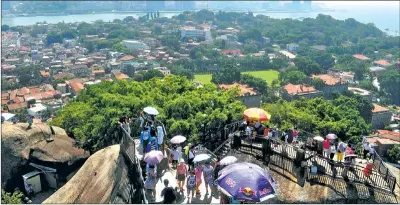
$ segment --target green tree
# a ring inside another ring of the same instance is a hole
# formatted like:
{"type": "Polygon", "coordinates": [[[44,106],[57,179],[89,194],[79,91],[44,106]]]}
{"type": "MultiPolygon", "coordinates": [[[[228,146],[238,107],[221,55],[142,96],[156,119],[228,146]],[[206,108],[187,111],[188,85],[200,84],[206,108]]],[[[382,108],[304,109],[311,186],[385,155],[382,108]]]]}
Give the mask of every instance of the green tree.
{"type": "Polygon", "coordinates": [[[7,25],[2,25],[1,28],[2,32],[3,30],[4,32],[9,30],[11,28],[7,25]]]}
{"type": "Polygon", "coordinates": [[[23,204],[22,197],[24,196],[22,192],[18,191],[11,193],[5,192],[2,188],[1,193],[1,203],[4,204],[23,204]]]}
{"type": "Polygon", "coordinates": [[[303,57],[299,56],[294,59],[294,62],[296,66],[301,71],[307,75],[317,74],[321,73],[321,70],[318,64],[310,58],[308,57],[303,57]]]}
{"type": "Polygon", "coordinates": [[[37,65],[33,65],[29,66],[25,66],[17,68],[17,76],[19,80],[19,83],[21,86],[38,85],[42,82],[42,78],[40,72],[40,71],[42,67],[37,65]]]}
{"type": "Polygon", "coordinates": [[[378,77],[378,80],[383,91],[388,97],[391,103],[396,105],[400,105],[400,71],[399,71],[395,69],[390,69],[378,77]]]}
{"type": "Polygon", "coordinates": [[[47,34],[46,41],[47,45],[50,45],[54,43],[61,43],[63,42],[63,38],[61,34],[55,32],[51,32],[47,34]]]}
{"type": "Polygon", "coordinates": [[[153,69],[150,70],[141,72],[138,72],[143,75],[143,80],[145,81],[149,80],[153,78],[163,78],[164,76],[165,75],[161,72],[157,70],[153,69]]]}
{"type": "Polygon", "coordinates": [[[289,68],[284,71],[279,73],[279,80],[281,83],[281,85],[285,85],[289,83],[296,84],[300,84],[304,83],[305,79],[307,78],[306,74],[300,71],[295,67],[293,68],[289,68]]]}
{"type": "Polygon", "coordinates": [[[394,146],[390,148],[387,152],[388,157],[389,161],[393,162],[394,163],[398,163],[396,162],[400,161],[400,145],[392,145],[394,146]]]}

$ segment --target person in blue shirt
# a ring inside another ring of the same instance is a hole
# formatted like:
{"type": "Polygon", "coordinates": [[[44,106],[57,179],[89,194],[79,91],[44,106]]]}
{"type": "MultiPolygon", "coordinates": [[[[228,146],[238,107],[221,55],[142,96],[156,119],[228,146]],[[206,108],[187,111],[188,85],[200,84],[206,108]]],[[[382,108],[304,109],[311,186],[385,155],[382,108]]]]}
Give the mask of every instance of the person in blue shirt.
{"type": "Polygon", "coordinates": [[[141,132],[140,137],[140,143],[143,147],[143,152],[145,152],[147,147],[147,145],[149,142],[150,134],[148,130],[148,127],[144,127],[144,130],[141,132]]]}
{"type": "Polygon", "coordinates": [[[157,150],[155,151],[159,150],[158,147],[157,139],[156,138],[151,136],[149,140],[150,142],[149,144],[148,142],[146,149],[146,153],[151,152],[149,151],[157,150]]]}

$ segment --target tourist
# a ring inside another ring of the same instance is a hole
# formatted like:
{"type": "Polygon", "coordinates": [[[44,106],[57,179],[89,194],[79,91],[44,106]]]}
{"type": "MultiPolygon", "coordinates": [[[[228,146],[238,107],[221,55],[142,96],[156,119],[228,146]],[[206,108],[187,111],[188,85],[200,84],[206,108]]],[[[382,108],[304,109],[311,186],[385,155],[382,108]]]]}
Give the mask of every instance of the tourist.
{"type": "Polygon", "coordinates": [[[164,132],[162,126],[157,126],[157,141],[160,149],[163,153],[164,155],[164,149],[163,149],[164,147],[162,146],[163,142],[164,132]]]}
{"type": "Polygon", "coordinates": [[[337,153],[337,161],[340,162],[344,159],[345,145],[346,144],[339,139],[339,141],[337,153]]]}
{"type": "Polygon", "coordinates": [[[330,141],[328,138],[324,140],[323,147],[323,156],[327,158],[329,158],[330,153],[329,151],[330,145],[330,141]]]}
{"type": "Polygon", "coordinates": [[[181,192],[185,191],[184,190],[183,188],[184,186],[186,177],[188,172],[187,167],[184,160],[182,159],[180,159],[180,163],[178,164],[176,173],[176,177],[178,181],[178,186],[181,192]]]}
{"type": "Polygon", "coordinates": [[[199,188],[202,182],[201,178],[202,178],[203,167],[202,167],[200,163],[197,163],[197,165],[195,169],[196,181],[196,195],[200,195],[201,194],[199,188]]]}
{"type": "Polygon", "coordinates": [[[370,158],[370,159],[374,160],[376,151],[375,150],[371,144],[370,146],[369,152],[370,158]]]}
{"type": "Polygon", "coordinates": [[[148,130],[148,127],[144,127],[144,130],[141,132],[140,137],[140,143],[142,146],[144,154],[145,153],[147,146],[147,145],[149,142],[150,134],[148,130]]]}
{"type": "Polygon", "coordinates": [[[345,155],[350,155],[354,154],[354,150],[352,149],[352,145],[350,144],[349,143],[346,149],[345,155]]]}
{"type": "Polygon", "coordinates": [[[207,196],[208,194],[208,187],[209,187],[212,194],[212,196],[214,196],[213,189],[213,182],[214,184],[213,177],[213,168],[210,164],[210,162],[206,162],[204,167],[203,168],[203,175],[205,183],[206,193],[207,196]]]}
{"type": "Polygon", "coordinates": [[[177,195],[173,187],[169,185],[169,180],[165,178],[164,183],[165,186],[161,193],[161,197],[163,197],[163,204],[171,204],[175,203],[177,196],[177,195]]]}
{"type": "Polygon", "coordinates": [[[370,147],[368,142],[364,141],[366,142],[363,142],[363,159],[366,159],[367,158],[367,154],[370,153],[370,148],[372,147],[370,147]]]}
{"type": "Polygon", "coordinates": [[[336,153],[336,148],[334,144],[332,143],[330,146],[330,156],[329,157],[332,162],[333,162],[334,157],[336,153]]]}
{"type": "Polygon", "coordinates": [[[195,157],[195,154],[194,145],[191,145],[188,151],[188,160],[189,170],[192,170],[194,167],[194,163],[193,161],[195,157]]]}
{"type": "Polygon", "coordinates": [[[293,131],[291,128],[286,135],[285,133],[285,142],[289,144],[292,144],[293,142],[294,137],[293,136],[293,131]]]}
{"type": "Polygon", "coordinates": [[[214,170],[214,179],[217,179],[218,177],[218,172],[222,169],[222,165],[220,165],[220,160],[221,160],[219,156],[217,156],[217,159],[215,163],[214,164],[214,168],[213,166],[214,170]]]}
{"type": "Polygon", "coordinates": [[[363,171],[364,175],[367,177],[369,177],[373,172],[373,168],[374,166],[373,161],[371,158],[368,162],[367,160],[367,164],[363,171]]]}
{"type": "Polygon", "coordinates": [[[141,111],[139,116],[140,124],[140,131],[142,129],[145,121],[145,118],[144,113],[145,112],[141,111]]]}
{"type": "Polygon", "coordinates": [[[190,193],[191,193],[191,196],[193,199],[196,188],[196,179],[195,172],[196,171],[192,170],[191,169],[190,174],[187,178],[187,194],[188,198],[190,193]]]}
{"type": "Polygon", "coordinates": [[[28,121],[27,119],[28,125],[27,130],[32,128],[30,127],[32,126],[34,117],[32,116],[28,117],[28,121]]]}
{"type": "Polygon", "coordinates": [[[175,145],[173,152],[173,159],[172,163],[174,168],[176,168],[176,166],[180,160],[181,158],[181,153],[179,149],[178,145],[175,145]]]}
{"type": "Polygon", "coordinates": [[[159,148],[157,143],[157,139],[153,137],[150,138],[150,143],[147,144],[146,151],[145,153],[147,153],[151,151],[158,151],[159,148]]]}
{"type": "Polygon", "coordinates": [[[297,137],[299,130],[298,132],[297,127],[294,127],[293,132],[293,143],[296,143],[297,139],[297,137]]]}
{"type": "Polygon", "coordinates": [[[156,194],[156,190],[155,188],[157,183],[156,176],[155,166],[153,165],[149,165],[149,169],[151,169],[148,171],[144,186],[147,190],[147,191],[151,191],[154,198],[155,200],[156,194]]]}
{"type": "Polygon", "coordinates": [[[267,124],[264,130],[264,137],[267,138],[269,133],[269,127],[267,124]]]}

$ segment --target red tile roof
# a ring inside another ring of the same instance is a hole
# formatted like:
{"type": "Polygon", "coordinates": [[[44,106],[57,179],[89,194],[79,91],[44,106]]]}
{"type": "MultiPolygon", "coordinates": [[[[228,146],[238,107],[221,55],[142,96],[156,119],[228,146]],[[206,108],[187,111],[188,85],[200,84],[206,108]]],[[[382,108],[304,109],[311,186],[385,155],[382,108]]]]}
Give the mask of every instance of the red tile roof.
{"type": "Polygon", "coordinates": [[[8,64],[3,64],[5,65],[1,65],[1,69],[6,70],[11,70],[16,68],[16,66],[8,64]]]}
{"type": "Polygon", "coordinates": [[[222,89],[229,89],[234,87],[238,87],[239,88],[241,93],[239,94],[242,96],[243,96],[248,93],[248,94],[253,95],[257,95],[257,93],[253,88],[249,87],[246,85],[235,83],[233,84],[223,84],[217,85],[222,89]]]}
{"type": "Polygon", "coordinates": [[[105,73],[105,70],[101,69],[97,70],[92,70],[93,75],[94,74],[99,73],[105,73]]]}
{"type": "Polygon", "coordinates": [[[27,106],[27,102],[23,102],[21,103],[16,103],[7,105],[9,111],[23,109],[21,108],[26,108],[27,106]]]}
{"type": "Polygon", "coordinates": [[[393,65],[388,62],[388,61],[381,59],[379,60],[374,61],[374,63],[379,65],[382,66],[390,66],[393,65]]]}
{"type": "Polygon", "coordinates": [[[125,79],[129,79],[129,76],[123,73],[120,73],[116,75],[115,78],[119,80],[125,79]]]}
{"type": "Polygon", "coordinates": [[[74,82],[72,83],[71,83],[70,87],[71,85],[71,87],[75,92],[76,93],[78,94],[83,88],[84,90],[84,85],[82,83],[74,82]]]}
{"type": "Polygon", "coordinates": [[[133,59],[134,59],[134,57],[130,55],[128,55],[123,57],[122,57],[118,60],[123,61],[129,61],[133,59]]]}
{"type": "Polygon", "coordinates": [[[316,89],[314,87],[305,85],[306,84],[299,85],[295,85],[290,83],[282,87],[289,93],[287,94],[295,94],[308,93],[316,91],[316,89]]]}
{"type": "Polygon", "coordinates": [[[47,71],[43,70],[40,71],[42,77],[49,77],[50,75],[51,74],[47,71]]]}
{"type": "Polygon", "coordinates": [[[240,55],[242,54],[240,50],[238,49],[225,49],[227,50],[222,50],[221,53],[225,55],[240,55]]]}
{"type": "Polygon", "coordinates": [[[74,74],[70,73],[60,73],[55,75],[54,74],[53,79],[57,80],[58,79],[62,79],[66,77],[74,77],[74,74]]]}
{"type": "Polygon", "coordinates": [[[369,60],[371,59],[363,55],[359,54],[356,54],[352,56],[355,58],[361,60],[369,60]]]}
{"type": "Polygon", "coordinates": [[[335,84],[341,83],[341,79],[328,74],[322,74],[320,75],[313,75],[312,78],[318,78],[322,80],[326,85],[337,85],[335,84]]]}
{"type": "Polygon", "coordinates": [[[377,130],[377,136],[381,136],[379,137],[392,140],[399,142],[400,142],[400,133],[395,132],[386,130],[377,130]]]}
{"type": "Polygon", "coordinates": [[[389,109],[385,107],[381,106],[377,104],[373,104],[374,108],[372,111],[373,113],[384,112],[389,111],[389,109]]]}

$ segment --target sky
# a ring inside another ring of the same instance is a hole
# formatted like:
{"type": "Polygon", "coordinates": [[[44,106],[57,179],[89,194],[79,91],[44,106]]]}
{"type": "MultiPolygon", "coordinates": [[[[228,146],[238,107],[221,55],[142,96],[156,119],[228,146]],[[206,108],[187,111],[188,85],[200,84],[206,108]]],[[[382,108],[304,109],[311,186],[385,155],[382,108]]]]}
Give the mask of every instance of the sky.
{"type": "Polygon", "coordinates": [[[339,9],[344,8],[351,6],[371,7],[382,8],[400,8],[400,2],[398,1],[315,1],[315,3],[322,3],[329,7],[334,7],[339,9]]]}

